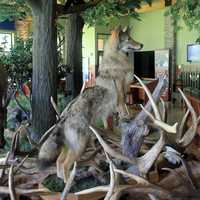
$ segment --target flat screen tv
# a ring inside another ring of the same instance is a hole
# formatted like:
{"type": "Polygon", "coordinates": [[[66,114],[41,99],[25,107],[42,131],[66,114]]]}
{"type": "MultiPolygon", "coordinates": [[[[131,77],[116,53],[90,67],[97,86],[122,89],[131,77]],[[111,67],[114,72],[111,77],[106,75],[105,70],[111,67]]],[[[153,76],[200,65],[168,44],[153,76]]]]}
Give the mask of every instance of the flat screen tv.
{"type": "Polygon", "coordinates": [[[137,51],[139,52],[134,52],[134,72],[138,77],[143,78],[155,78],[155,52],[153,51],[137,51]]]}
{"type": "Polygon", "coordinates": [[[200,62],[200,44],[188,44],[187,47],[187,61],[190,62],[200,62]]]}

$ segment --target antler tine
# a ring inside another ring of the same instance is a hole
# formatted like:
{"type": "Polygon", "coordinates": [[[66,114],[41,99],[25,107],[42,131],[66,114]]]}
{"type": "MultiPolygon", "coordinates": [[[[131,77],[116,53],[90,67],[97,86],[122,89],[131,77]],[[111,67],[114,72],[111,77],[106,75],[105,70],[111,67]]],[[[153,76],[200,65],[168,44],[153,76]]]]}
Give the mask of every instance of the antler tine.
{"type": "MultiPolygon", "coordinates": [[[[170,192],[158,186],[154,185],[153,185],[149,187],[127,187],[123,189],[118,189],[112,197],[111,200],[118,200],[123,199],[128,196],[127,200],[128,199],[139,199],[137,198],[133,198],[137,195],[135,194],[140,194],[144,196],[142,197],[145,197],[150,194],[157,198],[158,199],[162,199],[169,200],[173,199],[173,197],[170,193],[170,192]]],[[[155,200],[155,198],[153,199],[155,200]]]]}
{"type": "Polygon", "coordinates": [[[12,164],[9,171],[9,179],[8,183],[9,187],[10,195],[11,200],[17,200],[16,191],[15,190],[13,178],[13,171],[14,167],[12,164]]]}
{"type": "Polygon", "coordinates": [[[41,146],[46,140],[50,135],[50,133],[51,135],[53,131],[54,133],[54,131],[58,125],[56,124],[54,125],[47,130],[40,139],[39,144],[38,142],[38,146],[41,146]]]}
{"type": "Polygon", "coordinates": [[[154,115],[155,113],[155,117],[157,120],[161,120],[161,117],[159,111],[155,102],[150,91],[147,86],[143,83],[141,79],[135,75],[134,76],[139,82],[145,91],[149,99],[149,100],[151,103],[153,109],[154,115]]]}
{"type": "Polygon", "coordinates": [[[138,158],[138,166],[139,170],[142,174],[144,176],[146,175],[152,166],[162,150],[166,142],[165,135],[164,135],[162,130],[160,130],[160,137],[158,141],[154,145],[146,154],[141,157],[138,158]]]}
{"type": "Polygon", "coordinates": [[[67,181],[64,189],[61,195],[61,200],[65,200],[71,188],[72,184],[73,181],[75,176],[77,164],[75,161],[74,164],[72,171],[71,170],[70,175],[67,181]]]}
{"type": "Polygon", "coordinates": [[[86,88],[86,81],[84,81],[81,89],[80,94],[82,94],[86,88]]]}
{"type": "Polygon", "coordinates": [[[178,131],[176,138],[176,142],[178,143],[181,139],[183,132],[184,127],[188,116],[190,112],[189,108],[184,115],[183,117],[180,125],[178,131]]]}
{"type": "Polygon", "coordinates": [[[163,99],[161,97],[160,99],[162,107],[162,115],[161,113],[162,117],[161,115],[162,121],[166,122],[167,120],[167,114],[166,109],[166,105],[163,99]]]}
{"type": "Polygon", "coordinates": [[[10,153],[9,151],[6,155],[5,160],[3,160],[2,165],[4,166],[0,171],[0,180],[1,180],[4,174],[6,169],[5,165],[6,165],[9,159],[10,153]]]}
{"type": "Polygon", "coordinates": [[[176,133],[177,129],[178,123],[176,123],[172,126],[171,126],[164,122],[160,120],[155,119],[153,115],[147,110],[145,109],[147,108],[143,107],[143,105],[140,105],[144,112],[148,115],[155,125],[168,132],[169,133],[176,133]]]}
{"type": "Polygon", "coordinates": [[[139,184],[144,186],[148,186],[152,184],[151,183],[145,179],[141,177],[134,174],[129,173],[125,171],[117,169],[114,169],[114,173],[115,172],[128,177],[136,181],[138,185],[139,184]]]}
{"type": "Polygon", "coordinates": [[[59,120],[60,118],[60,113],[54,100],[52,96],[51,96],[50,100],[53,107],[55,111],[58,118],[59,120]]]}
{"type": "Polygon", "coordinates": [[[184,147],[190,144],[190,143],[194,137],[196,133],[197,125],[198,123],[196,114],[191,104],[185,95],[179,87],[178,89],[184,100],[191,114],[192,122],[192,126],[187,130],[185,134],[178,142],[178,144],[184,147]]]}
{"type": "Polygon", "coordinates": [[[152,200],[157,200],[159,199],[152,194],[148,194],[149,198],[152,200]]]}
{"type": "Polygon", "coordinates": [[[197,120],[197,124],[199,124],[200,122],[200,116],[198,116],[197,120]]]}
{"type": "Polygon", "coordinates": [[[110,158],[109,159],[109,155],[105,152],[108,162],[109,160],[110,175],[110,184],[109,189],[104,199],[105,200],[110,200],[110,199],[114,192],[115,186],[115,178],[114,167],[112,162],[110,158]]]}
{"type": "MultiPolygon", "coordinates": [[[[27,189],[15,188],[17,194],[21,194],[24,195],[29,196],[40,195],[51,194],[54,192],[52,192],[45,188],[46,189],[27,189]]],[[[0,193],[3,194],[10,194],[10,190],[9,187],[5,186],[0,186],[0,193]]],[[[56,194],[56,193],[57,192],[53,193],[56,194]]]]}
{"type": "Polygon", "coordinates": [[[168,132],[171,133],[176,133],[177,131],[177,127],[178,123],[176,123],[172,126],[171,126],[166,123],[162,121],[161,116],[159,112],[158,108],[153,98],[151,93],[147,87],[142,81],[142,80],[135,75],[134,75],[135,77],[139,82],[145,91],[149,99],[149,100],[151,103],[155,116],[155,119],[152,114],[151,116],[150,114],[143,106],[142,108],[146,113],[153,121],[156,125],[168,132]]]}

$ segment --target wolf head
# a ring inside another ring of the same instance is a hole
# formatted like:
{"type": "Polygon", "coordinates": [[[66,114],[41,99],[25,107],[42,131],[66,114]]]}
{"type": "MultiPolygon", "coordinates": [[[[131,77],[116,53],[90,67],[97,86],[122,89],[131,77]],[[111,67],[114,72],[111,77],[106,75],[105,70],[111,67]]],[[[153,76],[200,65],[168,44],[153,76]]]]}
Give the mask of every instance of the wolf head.
{"type": "Polygon", "coordinates": [[[119,26],[113,30],[111,34],[110,41],[110,47],[114,48],[115,50],[120,51],[126,54],[132,51],[140,50],[143,46],[144,45],[134,40],[130,35],[130,31],[131,31],[130,27],[127,27],[123,29],[119,26]]]}

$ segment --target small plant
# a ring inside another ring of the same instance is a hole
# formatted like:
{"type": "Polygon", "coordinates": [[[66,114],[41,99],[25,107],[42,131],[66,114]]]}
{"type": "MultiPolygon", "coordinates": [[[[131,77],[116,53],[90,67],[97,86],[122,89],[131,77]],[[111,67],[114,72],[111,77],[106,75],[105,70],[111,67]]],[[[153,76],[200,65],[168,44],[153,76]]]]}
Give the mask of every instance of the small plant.
{"type": "Polygon", "coordinates": [[[19,38],[16,38],[14,47],[12,48],[11,49],[10,53],[2,55],[1,58],[1,62],[6,66],[10,80],[13,83],[17,84],[18,89],[19,88],[23,85],[22,84],[31,80],[32,72],[32,38],[29,38],[25,41],[19,38]]]}

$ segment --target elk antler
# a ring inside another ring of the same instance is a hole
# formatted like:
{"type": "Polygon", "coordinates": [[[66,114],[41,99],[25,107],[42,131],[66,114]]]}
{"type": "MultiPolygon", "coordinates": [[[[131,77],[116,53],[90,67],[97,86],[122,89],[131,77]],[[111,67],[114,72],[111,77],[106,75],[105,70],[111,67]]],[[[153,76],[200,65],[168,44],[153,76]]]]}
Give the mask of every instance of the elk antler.
{"type": "MultiPolygon", "coordinates": [[[[133,157],[138,155],[140,149],[143,142],[144,138],[147,134],[148,130],[149,132],[147,125],[147,121],[149,118],[149,117],[142,109],[142,111],[138,113],[134,120],[133,120],[129,123],[121,123],[122,131],[123,131],[122,138],[121,142],[123,146],[123,154],[127,155],[125,156],[133,157]]],[[[161,77],[159,80],[157,85],[152,95],[152,99],[153,98],[155,102],[157,102],[163,90],[166,86],[166,79],[165,77],[161,77]]],[[[148,110],[150,113],[152,109],[152,106],[150,100],[149,100],[145,106],[146,110],[148,110]]]]}
{"type": "Polygon", "coordinates": [[[132,164],[136,166],[137,166],[138,169],[141,175],[145,176],[148,172],[151,167],[157,158],[163,147],[165,143],[165,139],[164,135],[162,131],[160,131],[161,135],[159,140],[157,142],[144,156],[137,158],[130,158],[121,154],[122,153],[117,152],[106,143],[97,131],[97,129],[91,126],[89,127],[96,136],[99,142],[102,146],[105,152],[112,156],[116,158],[132,164]]]}
{"type": "Polygon", "coordinates": [[[166,122],[167,120],[167,114],[166,109],[166,105],[163,99],[161,97],[160,99],[162,107],[162,113],[161,111],[162,115],[161,113],[162,117],[162,121],[166,122]]]}
{"type": "MultiPolygon", "coordinates": [[[[141,157],[137,158],[132,158],[125,156],[118,152],[115,152],[102,138],[98,133],[96,129],[90,126],[90,128],[96,136],[100,143],[104,149],[105,152],[116,158],[132,164],[138,167],[139,173],[144,176],[146,175],[158,156],[166,142],[165,141],[165,137],[163,133],[162,129],[168,132],[176,133],[176,128],[178,124],[176,123],[172,126],[171,126],[166,123],[162,121],[162,117],[164,120],[164,116],[161,117],[160,113],[150,91],[149,90],[137,76],[134,77],[139,81],[146,93],[152,106],[155,117],[148,111],[144,108],[143,107],[144,110],[150,117],[153,120],[154,124],[160,128],[159,130],[160,134],[160,138],[157,142],[146,154],[141,157]]],[[[163,108],[163,110],[165,106],[163,102],[162,101],[163,108]]]]}
{"type": "Polygon", "coordinates": [[[105,200],[110,200],[111,196],[113,195],[116,184],[115,183],[115,175],[114,170],[115,168],[113,164],[111,159],[110,159],[108,154],[105,152],[108,162],[109,160],[110,175],[110,186],[108,191],[104,199],[105,200]]]}
{"type": "Polygon", "coordinates": [[[171,194],[166,190],[157,186],[152,185],[151,187],[147,187],[143,186],[139,187],[129,187],[122,189],[118,189],[112,197],[111,200],[115,200],[126,199],[147,199],[147,196],[152,195],[155,197],[154,199],[172,200],[173,198],[171,194]]]}
{"type": "Polygon", "coordinates": [[[178,132],[177,136],[176,141],[180,146],[185,147],[190,144],[194,137],[195,136],[198,123],[198,120],[195,112],[191,104],[185,95],[180,88],[178,89],[186,104],[188,108],[188,109],[183,118],[180,126],[178,132]],[[191,114],[192,124],[191,126],[186,132],[184,136],[182,136],[185,123],[186,123],[186,120],[189,114],[189,111],[191,114]]]}
{"type": "Polygon", "coordinates": [[[151,93],[148,88],[142,81],[140,78],[135,75],[134,76],[139,82],[145,91],[147,96],[148,96],[149,100],[151,103],[152,107],[155,117],[153,117],[153,115],[149,112],[143,107],[142,107],[143,109],[150,118],[154,123],[156,125],[162,129],[170,133],[176,133],[177,129],[176,131],[178,123],[176,123],[172,126],[168,125],[167,123],[163,122],[161,118],[160,113],[154,100],[151,93]]]}
{"type": "Polygon", "coordinates": [[[14,167],[12,164],[9,171],[9,181],[8,181],[10,196],[11,200],[17,200],[16,193],[14,185],[13,176],[13,171],[14,167]]]}

